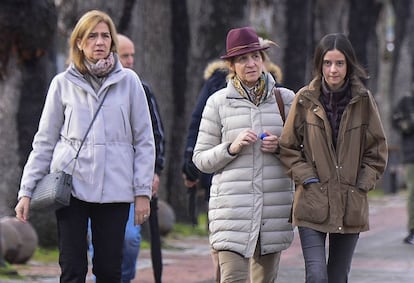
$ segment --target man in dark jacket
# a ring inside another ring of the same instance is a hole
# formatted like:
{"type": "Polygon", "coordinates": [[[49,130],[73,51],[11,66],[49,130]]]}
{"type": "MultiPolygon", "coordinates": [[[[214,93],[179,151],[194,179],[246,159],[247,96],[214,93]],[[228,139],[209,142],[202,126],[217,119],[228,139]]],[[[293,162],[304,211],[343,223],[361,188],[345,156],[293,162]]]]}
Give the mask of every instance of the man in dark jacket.
{"type": "MultiPolygon", "coordinates": [[[[151,117],[156,150],[155,170],[153,182],[152,186],[153,194],[150,205],[150,214],[149,219],[151,239],[151,255],[154,274],[154,282],[161,283],[162,269],[162,263],[161,242],[158,221],[158,199],[157,194],[159,186],[159,177],[164,166],[165,143],[163,126],[155,97],[150,88],[145,82],[142,82],[147,99],[151,117]]],[[[134,205],[131,205],[130,212],[130,216],[126,227],[124,243],[124,254],[122,266],[122,283],[130,282],[135,277],[136,267],[136,263],[139,252],[141,237],[140,233],[141,227],[138,225],[134,225],[134,205]]],[[[133,42],[124,35],[118,35],[118,40],[119,44],[118,49],[119,57],[123,67],[129,68],[133,69],[135,52],[133,42]]]]}
{"type": "MultiPolygon", "coordinates": [[[[164,130],[157,102],[148,84],[142,81],[142,85],[144,89],[147,100],[152,123],[156,154],[155,163],[155,170],[152,185],[152,198],[150,204],[149,226],[151,237],[151,254],[154,277],[154,283],[162,283],[162,261],[161,240],[158,221],[158,199],[157,194],[159,186],[159,177],[164,167],[165,155],[165,145],[164,130]]],[[[130,207],[129,217],[125,229],[125,235],[123,248],[122,277],[121,283],[128,283],[135,278],[136,272],[136,264],[139,253],[141,241],[141,225],[134,225],[134,204],[132,203],[130,207]]],[[[134,63],[135,48],[133,42],[126,36],[118,34],[118,53],[119,59],[124,68],[128,68],[133,69],[134,63]]],[[[93,255],[93,247],[90,240],[90,251],[93,255]]]]}
{"type": "Polygon", "coordinates": [[[193,111],[191,121],[188,132],[184,156],[184,163],[182,169],[185,187],[193,188],[199,180],[200,181],[200,185],[205,191],[206,201],[208,201],[209,194],[209,190],[211,183],[212,174],[205,174],[200,172],[195,166],[192,161],[193,149],[197,138],[198,132],[203,110],[207,100],[213,93],[225,87],[226,85],[226,78],[228,71],[224,61],[214,61],[207,65],[204,75],[205,82],[201,90],[195,107],[193,111]]]}
{"type": "Polygon", "coordinates": [[[393,112],[393,124],[400,133],[401,135],[401,150],[402,162],[404,163],[405,175],[405,182],[408,193],[407,205],[408,219],[408,225],[409,235],[403,240],[405,243],[414,245],[414,96],[412,93],[411,95],[405,96],[401,98],[393,112]]]}

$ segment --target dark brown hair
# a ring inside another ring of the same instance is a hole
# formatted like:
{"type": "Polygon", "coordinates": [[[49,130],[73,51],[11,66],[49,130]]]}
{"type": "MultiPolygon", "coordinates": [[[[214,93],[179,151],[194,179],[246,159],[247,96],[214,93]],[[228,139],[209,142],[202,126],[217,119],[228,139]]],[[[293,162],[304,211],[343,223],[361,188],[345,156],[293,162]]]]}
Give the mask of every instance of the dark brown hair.
{"type": "Polygon", "coordinates": [[[363,80],[370,78],[364,69],[359,63],[356,57],[355,52],[352,45],[348,39],[345,34],[339,33],[332,33],[324,36],[320,41],[315,50],[314,55],[314,76],[321,78],[322,76],[322,66],[324,57],[327,52],[333,50],[337,50],[344,54],[346,60],[347,66],[347,73],[346,77],[349,78],[355,76],[363,80]]]}

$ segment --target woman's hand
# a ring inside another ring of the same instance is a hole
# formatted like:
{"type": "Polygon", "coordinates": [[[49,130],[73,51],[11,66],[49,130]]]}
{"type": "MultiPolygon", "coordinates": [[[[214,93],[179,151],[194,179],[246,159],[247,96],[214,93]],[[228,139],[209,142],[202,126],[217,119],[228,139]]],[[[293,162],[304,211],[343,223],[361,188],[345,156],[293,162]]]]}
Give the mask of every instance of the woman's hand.
{"type": "Polygon", "coordinates": [[[229,148],[229,152],[234,155],[239,153],[242,149],[245,146],[253,143],[257,141],[257,136],[255,132],[250,129],[245,129],[247,130],[242,131],[231,144],[229,148]]]}
{"type": "Polygon", "coordinates": [[[150,201],[148,197],[146,196],[136,196],[135,199],[135,204],[134,223],[135,225],[139,225],[143,223],[149,218],[150,212],[150,201]]]}
{"type": "Polygon", "coordinates": [[[25,196],[18,201],[18,202],[15,208],[16,216],[20,221],[25,222],[28,220],[29,210],[30,202],[30,198],[25,196]]]}
{"type": "Polygon", "coordinates": [[[264,133],[265,135],[262,140],[261,149],[263,152],[276,153],[279,146],[279,137],[275,135],[274,135],[269,132],[265,130],[264,133]]]}

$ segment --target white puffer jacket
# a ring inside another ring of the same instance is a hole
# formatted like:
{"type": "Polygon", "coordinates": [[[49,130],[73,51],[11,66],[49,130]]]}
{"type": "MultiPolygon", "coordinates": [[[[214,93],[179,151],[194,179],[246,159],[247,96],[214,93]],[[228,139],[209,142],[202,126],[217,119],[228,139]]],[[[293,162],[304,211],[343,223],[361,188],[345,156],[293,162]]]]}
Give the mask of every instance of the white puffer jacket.
{"type": "MultiPolygon", "coordinates": [[[[260,135],[265,129],[280,137],[282,130],[283,124],[275,98],[271,91],[275,84],[273,78],[268,73],[268,92],[265,101],[257,106],[238,94],[232,83],[228,83],[227,87],[218,91],[209,98],[204,109],[196,145],[194,150],[193,161],[200,170],[206,173],[215,173],[212,182],[209,204],[209,213],[210,243],[215,250],[228,250],[236,252],[248,258],[253,256],[256,244],[260,236],[261,251],[262,255],[281,251],[289,247],[293,238],[293,229],[289,219],[293,195],[293,184],[291,180],[285,173],[285,169],[276,154],[262,152],[260,148],[260,138],[255,144],[244,147],[238,155],[232,157],[226,149],[241,131],[250,128],[260,135]]],[[[294,94],[291,90],[280,88],[285,107],[285,113],[288,113],[294,94]]]]}

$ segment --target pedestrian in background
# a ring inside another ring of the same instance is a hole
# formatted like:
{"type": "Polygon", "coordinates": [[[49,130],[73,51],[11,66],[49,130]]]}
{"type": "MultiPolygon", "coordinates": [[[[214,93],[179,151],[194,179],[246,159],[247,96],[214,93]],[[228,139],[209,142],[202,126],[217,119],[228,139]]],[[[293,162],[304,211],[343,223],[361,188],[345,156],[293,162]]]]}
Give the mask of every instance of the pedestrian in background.
{"type": "MultiPolygon", "coordinates": [[[[142,81],[143,87],[146,95],[151,117],[153,131],[155,142],[156,155],[155,164],[155,170],[152,185],[152,198],[150,204],[151,212],[149,218],[151,245],[151,255],[154,274],[154,283],[162,283],[162,262],[161,239],[158,220],[158,193],[161,173],[164,167],[165,155],[165,142],[164,129],[157,101],[149,86],[146,82],[142,81]]],[[[128,221],[126,227],[123,253],[122,274],[122,283],[127,283],[135,278],[137,260],[139,253],[141,241],[141,225],[134,225],[134,206],[132,203],[130,210],[128,221]]],[[[121,63],[126,68],[134,68],[135,47],[133,42],[126,36],[118,34],[118,52],[121,63]]]]}
{"type": "Polygon", "coordinates": [[[393,111],[393,125],[399,132],[401,136],[401,151],[402,161],[404,165],[404,179],[408,194],[407,201],[407,205],[408,221],[407,226],[408,230],[408,234],[403,240],[405,243],[414,245],[414,97],[413,93],[411,93],[401,98],[393,111]]]}
{"type": "MultiPolygon", "coordinates": [[[[162,282],[162,260],[161,239],[158,220],[158,200],[159,178],[164,166],[165,154],[165,147],[164,130],[158,106],[156,99],[149,86],[146,82],[142,81],[143,86],[149,107],[151,118],[156,150],[155,169],[152,185],[152,196],[150,204],[150,210],[149,221],[151,241],[151,256],[155,282],[158,283],[162,282]]],[[[136,266],[141,244],[141,225],[134,225],[135,204],[131,204],[128,219],[126,226],[124,243],[123,248],[122,275],[122,283],[128,283],[136,277],[136,266]]],[[[123,67],[133,69],[134,65],[135,48],[134,44],[129,38],[122,34],[118,34],[118,51],[119,59],[123,67]]],[[[93,258],[93,245],[89,240],[89,250],[93,258]]],[[[91,239],[92,235],[88,238],[91,239]]]]}
{"type": "MultiPolygon", "coordinates": [[[[261,46],[255,30],[250,27],[231,29],[227,36],[226,48],[227,52],[222,58],[227,62],[230,73],[227,86],[209,97],[204,108],[194,151],[193,162],[201,172],[213,174],[208,210],[211,247],[218,252],[221,282],[245,282],[250,275],[250,282],[272,282],[276,280],[281,251],[289,247],[293,238],[292,226],[288,221],[293,194],[291,180],[284,175],[284,169],[276,154],[278,147],[278,136],[282,132],[283,122],[274,93],[276,82],[264,67],[264,50],[268,48],[261,46]]],[[[287,113],[294,95],[293,91],[279,87],[287,113]]]]}
{"type": "MultiPolygon", "coordinates": [[[[200,172],[194,164],[192,160],[193,152],[197,137],[202,114],[207,100],[212,94],[226,86],[226,78],[228,74],[228,67],[224,60],[214,60],[207,65],[204,74],[204,79],[205,81],[197,99],[196,105],[192,113],[190,125],[188,130],[187,139],[184,155],[184,160],[182,169],[184,184],[188,189],[190,194],[196,194],[197,184],[204,191],[205,201],[208,203],[210,192],[211,180],[213,175],[200,172]]],[[[218,259],[217,252],[213,249],[211,249],[211,253],[214,270],[215,281],[220,283],[220,270],[218,264],[218,259]]],[[[191,217],[197,217],[197,215],[192,215],[191,217]]]]}
{"type": "Polygon", "coordinates": [[[314,55],[314,79],[297,93],[280,139],[280,157],[296,185],[296,189],[292,216],[294,225],[298,227],[305,264],[306,283],[347,283],[354,251],[360,232],[369,230],[367,193],[374,188],[385,169],[387,161],[387,143],[376,104],[371,94],[361,82],[369,77],[357,61],[353,47],[345,35],[337,33],[324,36],[317,46],[314,55]],[[326,238],[329,234],[328,261],[325,252],[326,238]]]}
{"type": "Polygon", "coordinates": [[[117,53],[117,34],[112,19],[104,12],[93,10],[84,14],[79,20],[74,28],[70,38],[70,66],[62,73],[55,76],[50,85],[36,135],[33,142],[33,147],[24,169],[15,210],[17,218],[26,222],[29,216],[30,200],[36,185],[47,173],[64,170],[67,174],[72,174],[73,186],[70,205],[56,211],[58,235],[59,261],[61,269],[60,282],[85,282],[88,269],[87,250],[87,240],[88,219],[90,219],[95,250],[92,271],[98,282],[108,282],[119,283],[121,279],[122,247],[130,203],[135,202],[135,223],[140,224],[145,221],[150,212],[151,185],[154,171],[155,149],[150,116],[148,106],[140,79],[132,70],[122,68],[117,53]],[[105,98],[104,102],[88,135],[77,159],[67,166],[75,156],[77,149],[100,103],[105,98]]]}

